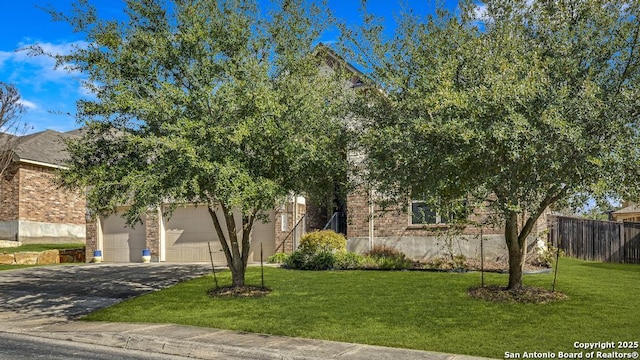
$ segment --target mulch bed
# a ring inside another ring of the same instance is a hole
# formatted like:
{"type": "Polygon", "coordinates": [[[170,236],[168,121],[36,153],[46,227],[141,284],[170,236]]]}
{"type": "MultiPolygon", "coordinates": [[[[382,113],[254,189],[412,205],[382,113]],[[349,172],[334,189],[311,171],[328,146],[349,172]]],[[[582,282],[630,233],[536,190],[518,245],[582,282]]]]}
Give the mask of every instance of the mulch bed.
{"type": "Polygon", "coordinates": [[[566,295],[560,292],[554,292],[547,289],[536,287],[530,287],[524,286],[517,289],[508,290],[504,287],[496,286],[487,286],[483,287],[473,287],[468,290],[469,296],[479,299],[496,302],[525,303],[531,303],[542,304],[559,301],[567,299],[566,295]]]}
{"type": "Polygon", "coordinates": [[[254,286],[244,286],[240,287],[232,286],[225,286],[212,289],[208,291],[209,296],[214,297],[241,297],[245,298],[252,297],[263,297],[270,293],[271,289],[266,287],[254,286]]]}

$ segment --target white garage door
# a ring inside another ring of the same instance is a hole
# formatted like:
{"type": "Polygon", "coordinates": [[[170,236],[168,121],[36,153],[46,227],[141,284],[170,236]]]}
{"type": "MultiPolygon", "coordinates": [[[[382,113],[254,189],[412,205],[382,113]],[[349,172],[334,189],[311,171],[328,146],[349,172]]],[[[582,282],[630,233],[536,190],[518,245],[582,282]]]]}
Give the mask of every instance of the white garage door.
{"type": "Polygon", "coordinates": [[[117,214],[115,214],[105,219],[101,219],[101,223],[103,236],[103,260],[106,262],[141,262],[142,251],[146,246],[145,228],[144,224],[136,224],[134,228],[127,226],[125,220],[117,214]]]}
{"type": "Polygon", "coordinates": [[[255,222],[252,234],[252,244],[251,244],[253,256],[253,260],[257,262],[260,261],[260,247],[262,242],[263,254],[263,259],[266,263],[267,258],[275,253],[275,212],[271,211],[269,218],[269,222],[263,223],[259,220],[255,222]]]}
{"type": "MultiPolygon", "coordinates": [[[[176,208],[170,220],[165,220],[166,262],[210,261],[208,243],[210,242],[214,262],[218,263],[226,261],[211,218],[207,208],[203,206],[196,207],[176,208]]],[[[274,214],[271,214],[271,221],[265,225],[258,221],[254,226],[252,238],[251,252],[249,256],[249,261],[259,261],[260,247],[260,242],[263,242],[264,259],[273,254],[275,246],[274,214]]],[[[235,221],[240,222],[238,214],[235,221]]]]}
{"type": "Polygon", "coordinates": [[[165,221],[166,257],[166,261],[173,262],[210,261],[209,252],[207,242],[211,242],[211,247],[213,254],[213,260],[216,262],[224,262],[225,258],[215,231],[212,220],[206,207],[201,206],[197,207],[176,208],[170,219],[165,221]]]}

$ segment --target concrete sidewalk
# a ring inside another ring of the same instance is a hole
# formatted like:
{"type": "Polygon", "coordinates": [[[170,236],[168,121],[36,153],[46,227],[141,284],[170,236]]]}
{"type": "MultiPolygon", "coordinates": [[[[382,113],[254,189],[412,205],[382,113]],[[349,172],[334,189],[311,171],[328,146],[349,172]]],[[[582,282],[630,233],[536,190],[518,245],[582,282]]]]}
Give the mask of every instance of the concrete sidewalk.
{"type": "Polygon", "coordinates": [[[390,359],[395,360],[479,360],[483,358],[462,355],[458,355],[338,342],[239,332],[169,324],[142,324],[74,321],[41,317],[27,318],[23,315],[1,312],[0,317],[0,331],[27,335],[64,341],[70,341],[189,357],[199,359],[266,359],[312,360],[329,359],[372,360],[390,359]]]}

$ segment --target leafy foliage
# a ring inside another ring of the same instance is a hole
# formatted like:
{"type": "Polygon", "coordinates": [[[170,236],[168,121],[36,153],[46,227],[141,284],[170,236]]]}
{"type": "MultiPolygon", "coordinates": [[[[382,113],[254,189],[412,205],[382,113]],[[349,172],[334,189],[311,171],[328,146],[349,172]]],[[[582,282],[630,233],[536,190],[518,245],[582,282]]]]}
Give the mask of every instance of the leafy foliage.
{"type": "Polygon", "coordinates": [[[299,250],[296,250],[286,259],[284,263],[287,268],[302,270],[333,270],[336,259],[334,255],[331,251],[323,250],[319,250],[315,252],[311,252],[299,250]]]}
{"type": "Polygon", "coordinates": [[[395,270],[408,269],[413,267],[413,261],[400,251],[394,248],[381,245],[376,245],[364,255],[368,258],[371,259],[373,263],[371,267],[386,270],[395,270]]]}
{"type": "Polygon", "coordinates": [[[504,226],[510,261],[509,288],[522,287],[522,269],[527,239],[541,214],[552,204],[559,202],[580,204],[589,196],[599,199],[613,198],[638,199],[640,190],[637,181],[640,171],[640,51],[640,3],[621,0],[554,1],[488,0],[481,9],[472,1],[461,1],[457,15],[440,8],[435,16],[423,18],[411,13],[404,13],[393,37],[385,37],[381,20],[365,12],[363,28],[347,37],[355,58],[371,70],[368,74],[381,91],[363,91],[352,110],[363,122],[362,143],[369,184],[390,199],[403,203],[413,194],[422,194],[434,204],[470,197],[486,204],[492,212],[491,220],[504,226]]]}
{"type": "Polygon", "coordinates": [[[289,256],[288,254],[284,253],[276,253],[268,257],[267,262],[267,263],[274,264],[282,264],[286,262],[289,256]]]}
{"type": "Polygon", "coordinates": [[[343,235],[332,230],[322,230],[320,231],[316,231],[305,234],[300,240],[299,246],[299,250],[309,253],[316,253],[322,251],[336,252],[337,251],[346,251],[346,239],[343,235]]]}
{"type": "Polygon", "coordinates": [[[335,261],[334,264],[334,268],[342,270],[353,269],[358,269],[362,267],[366,259],[361,255],[353,252],[345,251],[339,251],[334,254],[335,261]]]}
{"type": "MultiPolygon", "coordinates": [[[[81,139],[68,143],[71,159],[62,173],[64,187],[86,189],[89,206],[98,214],[110,214],[120,205],[129,205],[126,215],[129,223],[135,223],[150,209],[165,204],[169,214],[178,203],[206,203],[237,287],[243,285],[250,245],[250,232],[256,220],[266,218],[268,212],[292,193],[325,194],[345,172],[346,165],[334,156],[345,148],[344,103],[349,94],[343,69],[337,63],[328,71],[320,71],[326,66],[327,48],[320,46],[314,48],[319,36],[333,22],[325,4],[309,0],[275,0],[263,10],[257,0],[175,0],[169,4],[159,0],[132,0],[126,2],[127,19],[123,21],[101,19],[87,1],[80,0],[70,16],[51,10],[54,19],[68,22],[86,36],[87,47],[76,49],[68,55],[53,54],[58,64],[81,72],[87,76],[86,84],[96,97],[78,102],[78,116],[86,131],[81,139]]],[[[32,53],[43,53],[42,49],[34,47],[32,53]]]]}

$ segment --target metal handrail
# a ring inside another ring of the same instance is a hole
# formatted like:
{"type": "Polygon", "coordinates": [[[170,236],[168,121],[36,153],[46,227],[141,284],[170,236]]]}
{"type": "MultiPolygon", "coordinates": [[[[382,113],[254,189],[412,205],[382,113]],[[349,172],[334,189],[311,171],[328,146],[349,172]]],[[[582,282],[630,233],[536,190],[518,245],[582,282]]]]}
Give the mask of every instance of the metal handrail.
{"type": "Polygon", "coordinates": [[[345,233],[344,225],[342,224],[343,220],[344,219],[340,219],[346,215],[342,212],[334,212],[330,219],[329,220],[325,225],[322,230],[326,230],[330,229],[336,232],[341,233],[345,233]]]}
{"type": "Polygon", "coordinates": [[[292,229],[287,235],[279,246],[275,249],[274,253],[277,253],[280,249],[282,246],[282,251],[283,253],[285,252],[284,248],[285,249],[284,245],[289,237],[296,231],[301,222],[304,220],[307,214],[303,214],[301,218],[300,218],[292,229]]]}

